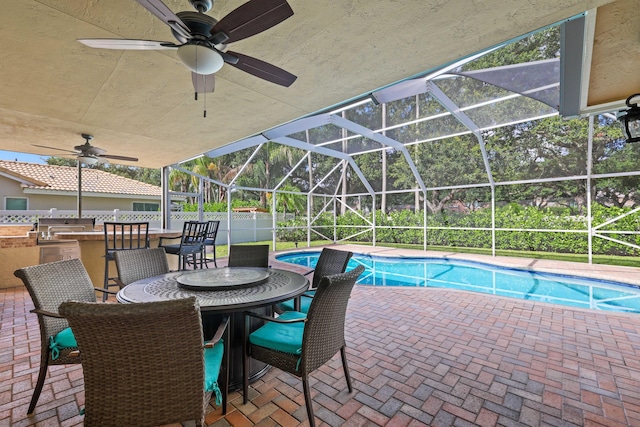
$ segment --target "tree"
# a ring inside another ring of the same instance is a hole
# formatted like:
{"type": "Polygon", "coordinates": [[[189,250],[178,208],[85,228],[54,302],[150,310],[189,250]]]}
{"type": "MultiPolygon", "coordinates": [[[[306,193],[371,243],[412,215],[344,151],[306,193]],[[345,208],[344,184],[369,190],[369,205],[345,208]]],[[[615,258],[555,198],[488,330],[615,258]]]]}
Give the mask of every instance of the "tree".
{"type": "Polygon", "coordinates": [[[560,27],[551,27],[530,35],[520,40],[510,44],[502,48],[489,53],[465,65],[463,68],[466,71],[490,68],[501,66],[528,62],[556,58],[560,56],[560,27]]]}
{"type": "MultiPolygon", "coordinates": [[[[619,123],[612,119],[601,117],[594,125],[594,146],[593,165],[594,173],[615,173],[635,171],[640,170],[640,144],[627,144],[622,134],[622,130],[619,123]]],[[[637,206],[640,201],[638,190],[640,186],[640,177],[636,175],[629,175],[620,177],[602,178],[597,180],[592,191],[594,199],[606,206],[615,206],[620,207],[632,205],[637,206]]]]}
{"type": "MultiPolygon", "coordinates": [[[[213,172],[216,169],[214,164],[206,155],[193,160],[192,172],[206,178],[212,178],[213,172]]],[[[210,180],[208,179],[199,178],[198,176],[192,175],[191,178],[191,184],[195,189],[199,189],[199,180],[203,179],[203,203],[211,203],[214,199],[212,186],[210,180]]]]}
{"type": "Polygon", "coordinates": [[[185,193],[189,191],[190,182],[190,175],[185,172],[181,170],[172,168],[170,172],[168,177],[169,185],[172,190],[180,192],[185,193]]]}
{"type": "MultiPolygon", "coordinates": [[[[301,192],[298,188],[289,184],[285,184],[276,194],[276,211],[285,213],[290,212],[294,212],[298,214],[306,209],[306,200],[305,196],[298,194],[293,194],[293,192],[301,192]]],[[[269,192],[267,195],[267,200],[271,206],[273,192],[269,192]]]]}
{"type": "Polygon", "coordinates": [[[54,157],[50,157],[46,159],[46,163],[50,165],[62,166],[73,167],[77,167],[77,160],[75,159],[70,158],[54,157]]]}
{"type": "MultiPolygon", "coordinates": [[[[263,189],[267,190],[271,189],[277,185],[279,181],[283,179],[291,169],[295,162],[301,158],[304,153],[302,151],[286,145],[278,144],[274,142],[267,142],[259,153],[254,157],[254,161],[251,168],[246,169],[242,175],[238,178],[238,184],[243,186],[263,189]]],[[[267,191],[259,191],[260,206],[267,207],[267,191]]]]}

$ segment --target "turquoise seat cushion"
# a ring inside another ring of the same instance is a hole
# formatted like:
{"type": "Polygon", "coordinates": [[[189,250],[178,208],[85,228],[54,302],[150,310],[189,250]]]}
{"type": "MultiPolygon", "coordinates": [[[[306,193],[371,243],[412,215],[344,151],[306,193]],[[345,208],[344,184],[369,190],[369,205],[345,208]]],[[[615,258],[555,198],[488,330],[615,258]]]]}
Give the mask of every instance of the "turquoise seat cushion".
{"type": "MultiPolygon", "coordinates": [[[[308,313],[313,297],[314,291],[309,291],[301,296],[300,307],[300,312],[304,313],[308,313]]],[[[294,304],[294,299],[288,300],[278,304],[278,308],[282,311],[295,311],[294,304]]]]}
{"type": "Polygon", "coordinates": [[[204,383],[205,392],[213,392],[215,395],[215,401],[217,406],[222,405],[222,395],[218,384],[218,380],[223,358],[224,345],[221,339],[213,347],[209,348],[205,347],[204,351],[205,371],[205,385],[204,383]]]}
{"type": "MultiPolygon", "coordinates": [[[[304,322],[288,323],[267,322],[267,323],[249,335],[249,340],[251,344],[291,354],[301,354],[302,350],[302,341],[304,329],[304,322]]],[[[306,314],[301,312],[289,311],[280,315],[277,319],[285,320],[302,319],[306,318],[306,314]]]]}
{"type": "Polygon", "coordinates": [[[67,327],[54,336],[49,337],[49,346],[51,353],[52,360],[58,359],[61,350],[72,348],[77,348],[77,342],[73,333],[70,327],[67,327]]]}

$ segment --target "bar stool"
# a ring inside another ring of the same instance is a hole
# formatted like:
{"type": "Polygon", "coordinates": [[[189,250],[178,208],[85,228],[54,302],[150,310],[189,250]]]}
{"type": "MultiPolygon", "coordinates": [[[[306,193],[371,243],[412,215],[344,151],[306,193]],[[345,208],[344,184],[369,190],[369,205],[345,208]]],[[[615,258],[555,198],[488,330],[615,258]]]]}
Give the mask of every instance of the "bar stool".
{"type": "Polygon", "coordinates": [[[171,254],[178,255],[178,271],[185,270],[188,264],[193,264],[195,269],[199,263],[201,270],[205,264],[203,260],[204,243],[207,233],[209,222],[186,221],[183,226],[183,232],[179,243],[171,244],[163,244],[164,238],[160,237],[159,247],[164,248],[167,254],[171,254]]]}
{"type": "Polygon", "coordinates": [[[208,262],[213,262],[215,267],[217,268],[216,253],[216,242],[217,234],[219,227],[220,221],[214,220],[216,221],[208,221],[209,225],[207,230],[206,237],[203,248],[203,259],[208,268],[208,262]],[[213,261],[206,257],[206,249],[208,246],[212,246],[213,261]]]}
{"type": "MultiPolygon", "coordinates": [[[[103,225],[105,246],[104,289],[107,290],[111,286],[120,286],[115,282],[116,277],[109,277],[109,263],[115,260],[114,253],[118,251],[149,248],[149,239],[148,234],[149,226],[149,222],[105,222],[103,225]]],[[[108,294],[104,293],[103,300],[107,300],[108,294]]]]}

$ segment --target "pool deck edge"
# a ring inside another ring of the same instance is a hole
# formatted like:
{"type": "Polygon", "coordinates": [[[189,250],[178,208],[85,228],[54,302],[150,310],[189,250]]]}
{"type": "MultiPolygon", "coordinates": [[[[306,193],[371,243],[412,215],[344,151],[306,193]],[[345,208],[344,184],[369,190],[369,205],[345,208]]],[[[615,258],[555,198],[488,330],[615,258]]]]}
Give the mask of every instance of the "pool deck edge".
{"type": "MultiPolygon", "coordinates": [[[[399,257],[438,258],[454,260],[472,261],[496,265],[498,266],[526,270],[603,280],[620,282],[633,285],[640,286],[640,268],[562,261],[500,256],[496,256],[438,251],[426,251],[410,249],[402,249],[379,246],[369,246],[349,244],[345,245],[329,245],[328,247],[369,255],[388,257],[399,257]]],[[[309,248],[298,248],[294,250],[278,251],[277,255],[290,252],[319,251],[323,247],[311,247],[309,248]]]]}

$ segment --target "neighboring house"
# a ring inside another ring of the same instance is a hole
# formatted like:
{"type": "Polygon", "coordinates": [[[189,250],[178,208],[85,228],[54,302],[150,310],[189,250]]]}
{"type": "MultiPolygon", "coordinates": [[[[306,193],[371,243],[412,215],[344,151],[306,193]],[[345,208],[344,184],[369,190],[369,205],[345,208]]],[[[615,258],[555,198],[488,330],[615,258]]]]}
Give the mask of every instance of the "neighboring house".
{"type": "MultiPolygon", "coordinates": [[[[76,167],[59,166],[0,160],[0,196],[2,197],[0,210],[46,210],[54,208],[61,210],[75,209],[77,205],[78,185],[78,171],[76,167]]],[[[148,184],[99,170],[82,167],[82,209],[92,210],[160,211],[161,187],[148,184]]]]}

